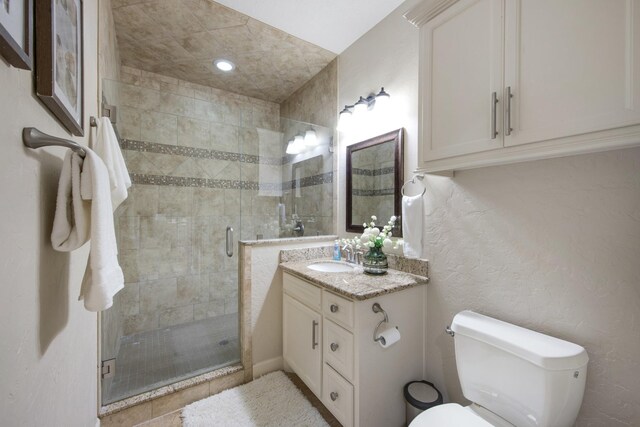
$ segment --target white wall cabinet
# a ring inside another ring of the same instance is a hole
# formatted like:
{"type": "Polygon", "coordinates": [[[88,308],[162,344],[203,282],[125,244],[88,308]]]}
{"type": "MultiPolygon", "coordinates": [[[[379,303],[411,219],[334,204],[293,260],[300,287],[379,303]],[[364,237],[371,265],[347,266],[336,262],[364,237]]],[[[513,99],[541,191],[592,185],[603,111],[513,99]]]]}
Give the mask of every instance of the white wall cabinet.
{"type": "Polygon", "coordinates": [[[640,0],[458,0],[425,1],[404,16],[420,28],[420,113],[421,133],[419,170],[436,172],[589,152],[639,145],[640,139],[640,0]]]}
{"type": "Polygon", "coordinates": [[[350,300],[306,281],[297,276],[285,272],[283,276],[284,302],[283,333],[285,367],[295,372],[340,422],[345,427],[359,426],[374,427],[402,427],[405,421],[405,405],[402,393],[403,387],[409,381],[422,378],[423,343],[424,335],[422,306],[424,287],[419,286],[379,297],[361,301],[350,300]],[[373,331],[383,315],[374,313],[371,308],[376,301],[388,312],[390,323],[399,327],[403,338],[393,346],[384,349],[373,341],[373,331]],[[319,347],[312,346],[315,337],[319,347]]]}

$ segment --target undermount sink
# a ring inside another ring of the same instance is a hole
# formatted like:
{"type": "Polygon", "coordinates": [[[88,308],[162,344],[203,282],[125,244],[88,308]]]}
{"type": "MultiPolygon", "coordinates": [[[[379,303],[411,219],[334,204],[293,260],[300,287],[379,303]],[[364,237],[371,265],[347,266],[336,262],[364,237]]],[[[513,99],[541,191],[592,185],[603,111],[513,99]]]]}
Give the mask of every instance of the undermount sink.
{"type": "Polygon", "coordinates": [[[355,270],[353,265],[342,262],[321,261],[309,265],[306,267],[314,271],[335,273],[344,272],[351,272],[355,270]]]}

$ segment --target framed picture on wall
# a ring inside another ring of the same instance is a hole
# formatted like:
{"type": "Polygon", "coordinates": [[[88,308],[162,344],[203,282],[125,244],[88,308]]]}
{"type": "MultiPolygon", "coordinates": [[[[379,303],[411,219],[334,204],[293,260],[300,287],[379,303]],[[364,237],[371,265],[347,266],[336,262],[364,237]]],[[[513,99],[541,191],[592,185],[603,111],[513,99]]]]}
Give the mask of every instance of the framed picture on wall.
{"type": "Polygon", "coordinates": [[[56,117],[72,134],[80,136],[84,135],[83,126],[83,51],[82,0],[36,0],[36,92],[39,97],[56,117]]]}
{"type": "Polygon", "coordinates": [[[0,0],[0,53],[12,66],[23,69],[31,70],[32,66],[33,16],[33,0],[0,0]]]}

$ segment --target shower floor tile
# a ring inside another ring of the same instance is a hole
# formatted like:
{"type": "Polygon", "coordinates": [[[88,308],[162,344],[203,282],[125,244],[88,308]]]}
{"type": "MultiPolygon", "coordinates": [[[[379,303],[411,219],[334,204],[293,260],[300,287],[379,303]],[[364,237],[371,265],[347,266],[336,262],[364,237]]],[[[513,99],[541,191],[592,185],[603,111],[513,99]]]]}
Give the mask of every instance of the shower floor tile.
{"type": "Polygon", "coordinates": [[[234,313],[169,327],[138,333],[121,338],[120,347],[116,360],[116,373],[103,400],[107,404],[231,364],[239,362],[240,356],[238,334],[238,315],[234,313]]]}

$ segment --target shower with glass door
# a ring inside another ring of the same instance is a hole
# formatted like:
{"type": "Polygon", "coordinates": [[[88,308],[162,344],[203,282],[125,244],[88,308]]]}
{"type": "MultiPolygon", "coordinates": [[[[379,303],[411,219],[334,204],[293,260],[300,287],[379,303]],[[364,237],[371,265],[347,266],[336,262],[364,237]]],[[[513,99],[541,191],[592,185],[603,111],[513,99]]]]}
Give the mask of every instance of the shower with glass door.
{"type": "Polygon", "coordinates": [[[332,228],[332,209],[321,209],[332,204],[332,178],[331,129],[281,118],[278,104],[199,86],[206,94],[185,90],[189,83],[124,67],[119,81],[103,80],[104,101],[117,107],[116,131],[133,184],[127,199],[114,214],[120,263],[125,275],[125,288],[115,297],[114,306],[101,315],[102,404],[106,405],[202,374],[240,363],[238,260],[238,241],[292,236],[295,223],[306,223],[307,235],[328,234],[332,228]],[[288,138],[312,128],[318,135],[318,146],[295,155],[285,154],[288,138]]]}

